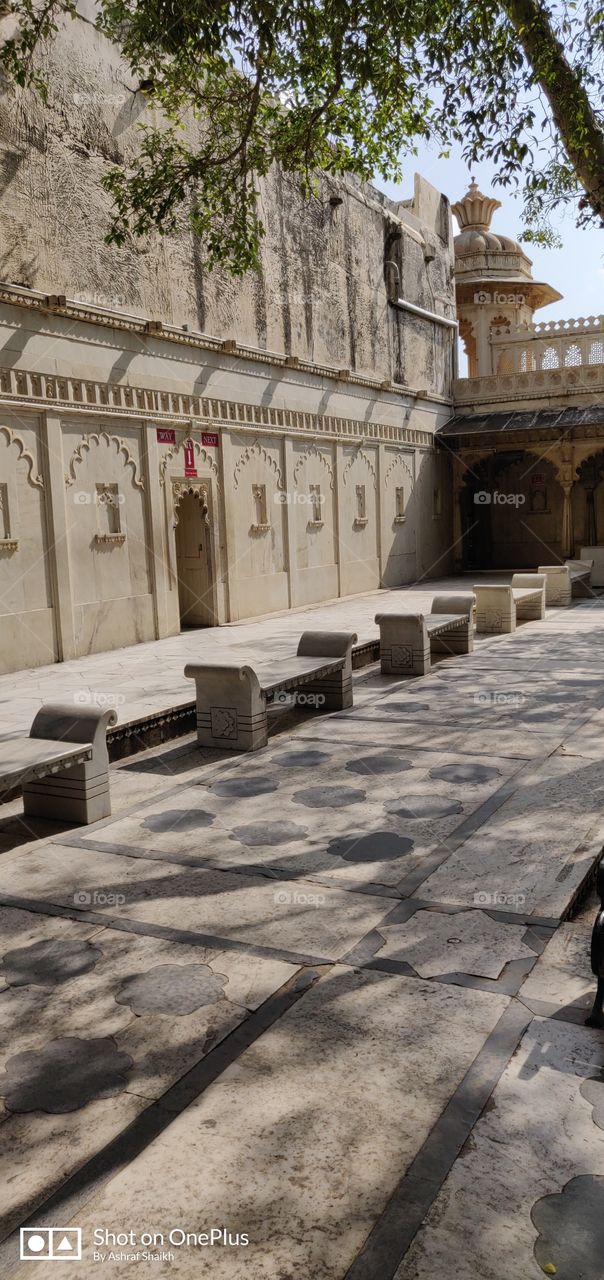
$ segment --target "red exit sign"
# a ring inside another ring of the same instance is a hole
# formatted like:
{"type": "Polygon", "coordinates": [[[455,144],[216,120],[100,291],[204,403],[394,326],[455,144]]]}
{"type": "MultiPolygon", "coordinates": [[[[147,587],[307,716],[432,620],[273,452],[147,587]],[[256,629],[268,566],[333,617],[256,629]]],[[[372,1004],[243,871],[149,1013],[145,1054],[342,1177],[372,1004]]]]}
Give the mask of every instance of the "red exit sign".
{"type": "Polygon", "coordinates": [[[202,445],[206,447],[219,447],[219,437],[218,433],[206,432],[202,433],[201,440],[202,445]]]}

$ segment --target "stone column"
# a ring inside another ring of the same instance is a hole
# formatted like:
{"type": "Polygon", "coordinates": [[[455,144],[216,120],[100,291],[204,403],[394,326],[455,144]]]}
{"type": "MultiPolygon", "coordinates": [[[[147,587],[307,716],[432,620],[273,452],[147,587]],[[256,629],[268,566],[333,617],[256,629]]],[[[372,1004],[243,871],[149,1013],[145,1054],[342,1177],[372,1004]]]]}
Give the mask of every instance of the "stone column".
{"type": "Polygon", "coordinates": [[[561,552],[564,559],[574,557],[574,534],[572,504],[572,497],[573,483],[562,482],[563,494],[564,493],[561,543],[561,552]]]}
{"type": "Polygon", "coordinates": [[[572,504],[572,492],[575,480],[574,459],[574,450],[571,443],[565,442],[560,447],[560,462],[558,466],[561,486],[564,494],[561,539],[561,549],[562,557],[566,559],[574,557],[574,534],[572,504]]]}
{"type": "Polygon", "coordinates": [[[60,417],[52,412],[42,415],[41,434],[43,464],[46,481],[46,508],[48,527],[48,559],[51,578],[58,654],[59,660],[67,661],[77,655],[73,603],[73,594],[69,562],[68,529],[62,426],[60,417]]]}

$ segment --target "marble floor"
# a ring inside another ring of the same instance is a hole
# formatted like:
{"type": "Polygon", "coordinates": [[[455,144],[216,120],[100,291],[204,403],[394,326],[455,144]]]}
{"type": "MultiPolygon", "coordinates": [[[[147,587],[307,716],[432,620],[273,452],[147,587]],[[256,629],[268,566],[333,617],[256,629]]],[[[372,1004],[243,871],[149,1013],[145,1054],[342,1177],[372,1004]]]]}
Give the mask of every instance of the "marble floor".
{"type": "MultiPolygon", "coordinates": [[[[198,750],[191,734],[111,766],[112,816],[85,829],[23,820],[18,798],[0,812],[0,1275],[38,1278],[52,1256],[54,1280],[87,1280],[96,1263],[108,1280],[128,1275],[205,1280],[456,1280],[601,1280],[604,1242],[604,1032],[585,1025],[595,987],[589,964],[593,872],[604,842],[604,602],[593,599],[477,644],[475,654],[439,661],[429,676],[405,681],[381,677],[375,664],[354,673],[355,706],[345,713],[285,717],[274,724],[267,749],[237,758],[198,750]]],[[[74,665],[86,688],[125,689],[122,715],[139,712],[154,657],[129,649],[52,669],[68,682],[74,665]]],[[[370,640],[376,595],[313,611],[318,624],[352,628],[370,640]]],[[[164,642],[166,684],[153,697],[176,696],[187,645],[210,643],[209,632],[164,642]]],[[[276,635],[293,641],[308,618],[291,616],[246,626],[251,658],[276,635]]],[[[21,675],[0,681],[13,733],[19,729],[21,675]]],[[[218,641],[245,651],[245,629],[224,628],[218,641]]],[[[52,673],[40,671],[31,698],[46,698],[52,673]]],[[[418,608],[435,587],[407,593],[418,608]]]]}

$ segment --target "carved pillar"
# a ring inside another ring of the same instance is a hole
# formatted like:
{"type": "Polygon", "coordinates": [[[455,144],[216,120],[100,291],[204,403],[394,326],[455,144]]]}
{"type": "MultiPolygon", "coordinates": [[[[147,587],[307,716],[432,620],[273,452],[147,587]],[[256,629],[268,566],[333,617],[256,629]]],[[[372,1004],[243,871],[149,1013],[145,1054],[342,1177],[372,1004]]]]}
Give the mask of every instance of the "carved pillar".
{"type": "Polygon", "coordinates": [[[574,557],[574,534],[572,504],[571,496],[573,487],[572,483],[563,482],[562,485],[564,497],[563,506],[562,531],[561,538],[561,554],[564,559],[574,557]]]}
{"type": "Polygon", "coordinates": [[[561,459],[559,466],[560,481],[564,496],[563,504],[561,540],[561,553],[563,558],[572,558],[574,554],[574,533],[572,503],[572,493],[575,475],[574,464],[574,450],[571,443],[563,443],[560,448],[561,459]]]}

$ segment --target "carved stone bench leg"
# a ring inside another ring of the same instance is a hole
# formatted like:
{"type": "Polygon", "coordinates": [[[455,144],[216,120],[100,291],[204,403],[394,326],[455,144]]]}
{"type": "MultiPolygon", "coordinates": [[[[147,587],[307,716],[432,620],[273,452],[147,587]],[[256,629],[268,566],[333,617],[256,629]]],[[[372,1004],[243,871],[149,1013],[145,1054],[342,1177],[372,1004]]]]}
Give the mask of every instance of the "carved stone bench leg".
{"type": "Polygon", "coordinates": [[[566,566],[540,566],[538,572],[546,575],[546,605],[550,607],[570,607],[572,600],[572,585],[569,572],[566,566]]]}
{"type": "Polygon", "coordinates": [[[467,624],[445,632],[440,636],[433,637],[431,641],[431,649],[432,653],[455,655],[460,654],[465,654],[473,652],[474,646],[473,627],[467,624]]]}
{"type": "Polygon", "coordinates": [[[540,592],[533,600],[523,601],[518,601],[516,605],[516,613],[517,619],[534,620],[542,620],[545,616],[545,595],[548,577],[544,574],[526,573],[517,573],[512,576],[511,588],[528,589],[540,592]]]}
{"type": "Polygon", "coordinates": [[[194,680],[196,686],[197,738],[199,745],[241,751],[253,751],[264,747],[268,740],[266,700],[262,694],[257,676],[250,667],[222,664],[208,665],[192,663],[185,666],[184,675],[194,680]]]}
{"type": "Polygon", "coordinates": [[[303,683],[302,692],[307,695],[322,697],[321,710],[330,711],[347,709],[353,705],[352,668],[352,648],[357,639],[356,633],[318,632],[308,632],[302,634],[298,645],[297,656],[322,657],[343,660],[343,667],[339,670],[330,672],[322,678],[303,683]]]}
{"type": "Polygon", "coordinates": [[[462,625],[432,640],[431,647],[433,653],[464,654],[474,652],[474,626],[473,622],[474,594],[465,594],[438,595],[433,598],[431,609],[432,614],[457,614],[464,618],[462,625]]]}
{"type": "Polygon", "coordinates": [[[380,652],[381,670],[383,674],[417,676],[427,674],[431,671],[430,643],[423,615],[377,614],[375,620],[380,629],[380,652]]]}
{"type": "Polygon", "coordinates": [[[478,633],[497,634],[507,634],[516,630],[516,613],[511,588],[506,585],[476,585],[474,589],[476,596],[476,629],[478,633]]]}
{"type": "Polygon", "coordinates": [[[23,785],[24,813],[28,816],[43,817],[60,821],[88,824],[109,816],[111,812],[106,734],[107,727],[116,723],[117,717],[114,710],[103,710],[93,707],[79,707],[47,705],[41,708],[35,718],[30,731],[30,737],[69,743],[92,743],[93,752],[91,760],[68,768],[60,769],[39,779],[34,779],[23,785]]]}
{"type": "Polygon", "coordinates": [[[545,614],[545,607],[543,594],[534,600],[518,601],[516,605],[516,615],[518,620],[539,620],[544,618],[545,614]]]}

